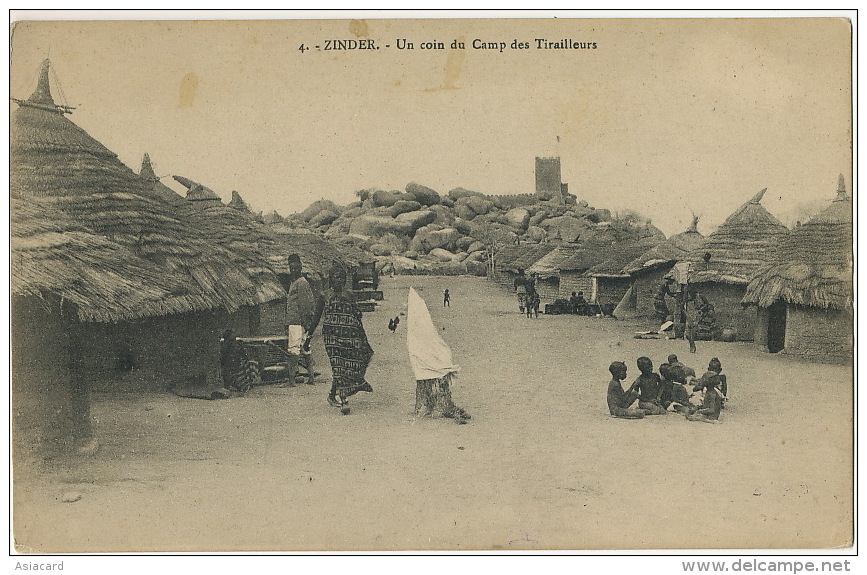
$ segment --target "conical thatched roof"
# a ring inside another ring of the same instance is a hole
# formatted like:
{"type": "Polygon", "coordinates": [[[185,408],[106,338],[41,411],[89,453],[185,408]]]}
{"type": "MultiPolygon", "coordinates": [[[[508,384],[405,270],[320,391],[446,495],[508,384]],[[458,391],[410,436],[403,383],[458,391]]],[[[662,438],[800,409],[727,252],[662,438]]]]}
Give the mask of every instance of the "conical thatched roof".
{"type": "Polygon", "coordinates": [[[759,203],[767,189],[763,189],[726,219],[724,223],[715,231],[698,247],[688,252],[682,260],[692,262],[693,271],[690,281],[697,283],[704,282],[739,284],[747,284],[762,268],[775,260],[775,255],[782,241],[787,237],[789,230],[759,203]],[[710,259],[705,262],[706,254],[710,254],[710,259]]]}
{"type": "Polygon", "coordinates": [[[147,182],[151,186],[150,189],[157,195],[170,203],[178,204],[186,201],[182,196],[161,182],[159,177],[156,175],[148,153],[145,153],[143,157],[139,176],[147,182]]]}
{"type": "Polygon", "coordinates": [[[691,251],[701,246],[706,238],[697,231],[698,217],[694,216],[690,227],[684,232],[677,234],[658,244],[631,261],[623,268],[623,272],[630,275],[640,273],[654,269],[660,266],[671,264],[683,258],[691,251]]]}
{"type": "Polygon", "coordinates": [[[779,252],[778,262],[767,267],[749,283],[744,302],[757,304],[762,307],[768,307],[779,299],[795,304],[819,308],[852,309],[853,302],[853,224],[851,199],[846,193],[841,176],[837,197],[831,205],[808,222],[793,230],[783,243],[779,252]]]}
{"type": "Polygon", "coordinates": [[[232,197],[228,207],[252,214],[253,213],[248,204],[244,201],[239,192],[232,190],[232,197]]]}
{"type": "MultiPolygon", "coordinates": [[[[271,273],[254,278],[244,270],[251,265],[240,266],[236,264],[237,255],[213,243],[202,228],[206,223],[191,206],[168,203],[153,191],[153,183],[135,173],[117,159],[115,155],[61,114],[46,107],[31,107],[24,102],[12,115],[11,132],[11,151],[12,193],[26,201],[34,197],[46,197],[48,216],[58,211],[96,234],[101,235],[155,265],[164,273],[182,277],[187,307],[169,310],[164,313],[221,307],[231,311],[242,305],[251,305],[281,297],[284,292],[277,278],[271,273]]],[[[36,96],[44,102],[46,97],[41,93],[36,96]]]]}
{"type": "Polygon", "coordinates": [[[34,296],[48,300],[52,297],[73,303],[80,321],[113,322],[206,308],[208,302],[186,292],[182,277],[169,273],[137,255],[127,248],[89,230],[61,212],[52,209],[43,201],[32,198],[25,200],[13,195],[10,199],[10,219],[11,291],[14,296],[34,296]]]}

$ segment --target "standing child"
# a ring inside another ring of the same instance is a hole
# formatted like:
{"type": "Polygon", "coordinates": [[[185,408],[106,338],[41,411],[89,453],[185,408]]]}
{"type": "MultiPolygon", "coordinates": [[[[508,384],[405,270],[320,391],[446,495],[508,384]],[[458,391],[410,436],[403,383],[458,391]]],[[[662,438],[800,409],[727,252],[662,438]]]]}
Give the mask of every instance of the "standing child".
{"type": "Polygon", "coordinates": [[[620,382],[626,378],[627,372],[627,366],[622,362],[615,361],[610,364],[609,371],[612,376],[607,389],[607,402],[610,413],[614,417],[630,419],[639,419],[644,417],[646,413],[643,409],[629,409],[638,397],[634,383],[626,392],[623,389],[620,382]]]}
{"type": "Polygon", "coordinates": [[[443,304],[445,308],[447,306],[450,307],[450,295],[449,290],[450,289],[446,288],[443,293],[443,304]]]}
{"type": "Polygon", "coordinates": [[[637,361],[637,366],[641,374],[632,385],[640,391],[638,408],[647,411],[648,415],[663,415],[667,413],[660,403],[659,395],[661,390],[661,380],[659,375],[653,372],[653,365],[651,360],[646,357],[640,357],[637,361]]]}

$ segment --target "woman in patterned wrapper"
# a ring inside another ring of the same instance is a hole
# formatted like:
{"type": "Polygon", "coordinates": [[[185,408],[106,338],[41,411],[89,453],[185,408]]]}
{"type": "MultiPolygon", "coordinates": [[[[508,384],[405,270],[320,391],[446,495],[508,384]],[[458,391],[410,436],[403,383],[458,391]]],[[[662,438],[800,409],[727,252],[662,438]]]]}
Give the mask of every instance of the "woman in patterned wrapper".
{"type": "Polygon", "coordinates": [[[341,412],[345,415],[350,413],[347,398],[360,391],[372,392],[373,388],[365,379],[366,370],[374,353],[368,341],[362,322],[362,314],[351,295],[346,289],[347,274],[341,266],[334,265],[329,272],[329,279],[333,293],[325,305],[322,331],[326,350],[332,369],[332,387],[327,399],[330,405],[341,408],[341,412]]]}

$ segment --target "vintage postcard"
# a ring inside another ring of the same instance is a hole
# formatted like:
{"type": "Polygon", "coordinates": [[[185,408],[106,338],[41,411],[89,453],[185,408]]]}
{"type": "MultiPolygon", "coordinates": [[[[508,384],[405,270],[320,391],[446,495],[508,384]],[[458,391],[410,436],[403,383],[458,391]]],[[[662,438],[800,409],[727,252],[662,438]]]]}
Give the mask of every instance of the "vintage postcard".
{"type": "Polygon", "coordinates": [[[388,12],[303,14],[144,12],[141,17],[13,12],[10,30],[10,108],[12,553],[34,570],[56,563],[49,554],[365,552],[538,553],[624,551],[687,553],[708,550],[850,553],[855,549],[853,202],[853,13],[738,14],[622,13],[470,17],[390,17],[388,12]]]}

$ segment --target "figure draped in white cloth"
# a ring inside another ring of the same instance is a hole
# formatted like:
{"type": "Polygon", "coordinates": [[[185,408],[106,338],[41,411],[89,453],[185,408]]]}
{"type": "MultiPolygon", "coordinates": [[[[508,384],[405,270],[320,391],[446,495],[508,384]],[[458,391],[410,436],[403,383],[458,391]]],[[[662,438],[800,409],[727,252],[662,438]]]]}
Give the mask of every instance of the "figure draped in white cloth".
{"type": "Polygon", "coordinates": [[[453,363],[451,350],[441,337],[433,323],[427,305],[414,289],[410,287],[408,296],[407,343],[411,364],[417,383],[415,412],[418,417],[441,415],[445,417],[453,418],[457,423],[464,424],[471,417],[466,411],[454,404],[451,395],[450,385],[460,368],[453,363]]]}

